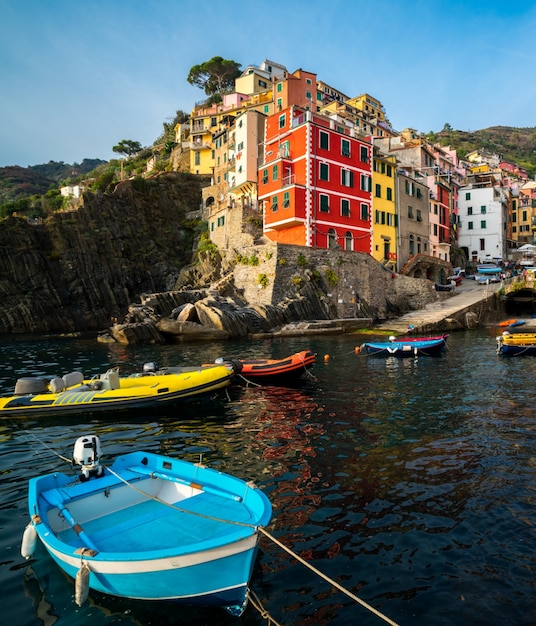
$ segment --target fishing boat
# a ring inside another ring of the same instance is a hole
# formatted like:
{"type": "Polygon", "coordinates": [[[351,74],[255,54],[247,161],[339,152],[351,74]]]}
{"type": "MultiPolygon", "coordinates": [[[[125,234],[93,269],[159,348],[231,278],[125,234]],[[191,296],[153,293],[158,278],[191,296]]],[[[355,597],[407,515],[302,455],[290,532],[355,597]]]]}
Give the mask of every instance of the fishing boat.
{"type": "MultiPolygon", "coordinates": [[[[316,355],[308,350],[304,350],[281,359],[238,359],[238,373],[237,380],[241,379],[247,382],[254,382],[258,384],[269,384],[290,382],[294,381],[300,377],[316,363],[316,355]]],[[[236,361],[232,361],[233,365],[236,361]]]]}
{"type": "Polygon", "coordinates": [[[135,374],[128,376],[119,376],[119,368],[113,368],[86,381],[82,372],[77,371],[49,379],[41,377],[33,377],[21,378],[16,382],[14,394],[0,397],[0,416],[17,415],[23,416],[64,414],[116,409],[128,409],[162,405],[213,394],[229,385],[236,371],[230,363],[207,366],[159,369],[156,363],[146,363],[141,374],[135,374]]]}
{"type": "Polygon", "coordinates": [[[253,484],[201,465],[153,453],[133,452],[120,456],[108,467],[100,464],[101,453],[100,440],[95,434],[78,438],[74,444],[73,464],[81,467],[78,476],[55,472],[30,479],[28,499],[30,521],[23,534],[21,553],[24,558],[33,557],[38,539],[60,568],[75,580],[75,600],[80,607],[92,590],[119,597],[155,601],[162,600],[195,605],[224,607],[235,616],[244,611],[261,528],[270,522],[272,511],[270,500],[253,484]]]}
{"type": "Polygon", "coordinates": [[[477,273],[482,274],[490,275],[493,274],[500,274],[503,270],[504,269],[495,264],[482,264],[477,266],[477,273]]]}
{"type": "Polygon", "coordinates": [[[497,348],[497,353],[504,356],[536,356],[536,333],[510,333],[506,331],[496,338],[497,348]]]}
{"type": "Polygon", "coordinates": [[[387,342],[367,342],[362,345],[360,351],[364,351],[370,355],[403,357],[424,356],[434,356],[438,355],[442,352],[446,345],[448,334],[444,334],[439,336],[425,337],[398,338],[391,336],[387,342]]]}

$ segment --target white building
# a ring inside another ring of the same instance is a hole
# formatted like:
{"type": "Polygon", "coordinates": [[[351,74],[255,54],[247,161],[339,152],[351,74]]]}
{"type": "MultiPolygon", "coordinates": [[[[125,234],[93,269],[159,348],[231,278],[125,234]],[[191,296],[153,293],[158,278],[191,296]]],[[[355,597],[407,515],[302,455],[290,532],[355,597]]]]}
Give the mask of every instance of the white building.
{"type": "Polygon", "coordinates": [[[458,201],[459,215],[458,246],[465,251],[468,261],[472,262],[481,263],[493,260],[507,260],[507,231],[508,209],[510,198],[510,190],[502,186],[500,174],[492,173],[469,175],[467,186],[460,188],[458,201]]]}

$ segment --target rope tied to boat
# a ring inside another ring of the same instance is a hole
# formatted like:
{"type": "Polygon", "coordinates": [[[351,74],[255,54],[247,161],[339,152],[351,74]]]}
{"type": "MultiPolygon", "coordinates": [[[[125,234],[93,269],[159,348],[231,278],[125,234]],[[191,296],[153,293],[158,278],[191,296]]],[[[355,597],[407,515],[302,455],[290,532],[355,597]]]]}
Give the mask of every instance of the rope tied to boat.
{"type": "Polygon", "coordinates": [[[296,553],[282,543],[272,535],[263,527],[259,527],[258,531],[269,539],[290,555],[299,562],[305,566],[324,580],[374,614],[392,626],[399,626],[398,624],[363,600],[351,592],[331,578],[324,574],[315,567],[306,561],[296,553]]]}

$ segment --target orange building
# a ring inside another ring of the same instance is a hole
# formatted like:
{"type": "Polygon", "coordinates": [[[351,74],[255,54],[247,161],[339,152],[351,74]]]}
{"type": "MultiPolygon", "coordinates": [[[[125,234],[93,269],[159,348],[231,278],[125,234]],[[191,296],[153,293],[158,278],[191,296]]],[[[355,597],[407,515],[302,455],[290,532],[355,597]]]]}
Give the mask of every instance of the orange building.
{"type": "Polygon", "coordinates": [[[358,134],[348,121],[321,115],[301,107],[291,106],[272,115],[266,119],[263,158],[258,177],[258,198],[264,205],[264,233],[272,240],[282,243],[325,248],[339,246],[343,249],[372,253],[371,208],[371,144],[358,134]]]}

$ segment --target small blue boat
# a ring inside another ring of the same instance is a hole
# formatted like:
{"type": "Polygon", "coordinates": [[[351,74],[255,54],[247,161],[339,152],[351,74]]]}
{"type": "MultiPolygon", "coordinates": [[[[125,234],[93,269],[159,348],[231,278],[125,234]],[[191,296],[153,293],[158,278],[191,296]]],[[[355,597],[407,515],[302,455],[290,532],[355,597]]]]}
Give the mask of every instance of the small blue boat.
{"type": "Polygon", "coordinates": [[[448,334],[432,337],[397,338],[391,336],[387,342],[368,342],[363,344],[361,348],[365,350],[367,354],[381,356],[411,357],[420,356],[436,356],[442,352],[446,345],[448,334]]]}
{"type": "Polygon", "coordinates": [[[21,552],[26,559],[32,556],[38,538],[60,568],[76,580],[75,599],[80,606],[86,600],[90,589],[107,594],[134,599],[175,601],[179,603],[223,607],[234,615],[240,615],[246,607],[248,588],[257,549],[260,528],[270,523],[272,509],[269,500],[254,484],[200,465],[152,453],[134,452],[118,457],[110,467],[100,466],[100,440],[94,435],[78,438],[75,444],[73,462],[81,467],[81,474],[75,477],[56,472],[29,480],[29,511],[31,520],[24,533],[21,552]]]}
{"type": "Polygon", "coordinates": [[[490,275],[491,274],[499,274],[504,271],[502,267],[495,265],[497,264],[483,264],[477,266],[477,273],[482,274],[490,275]]]}

